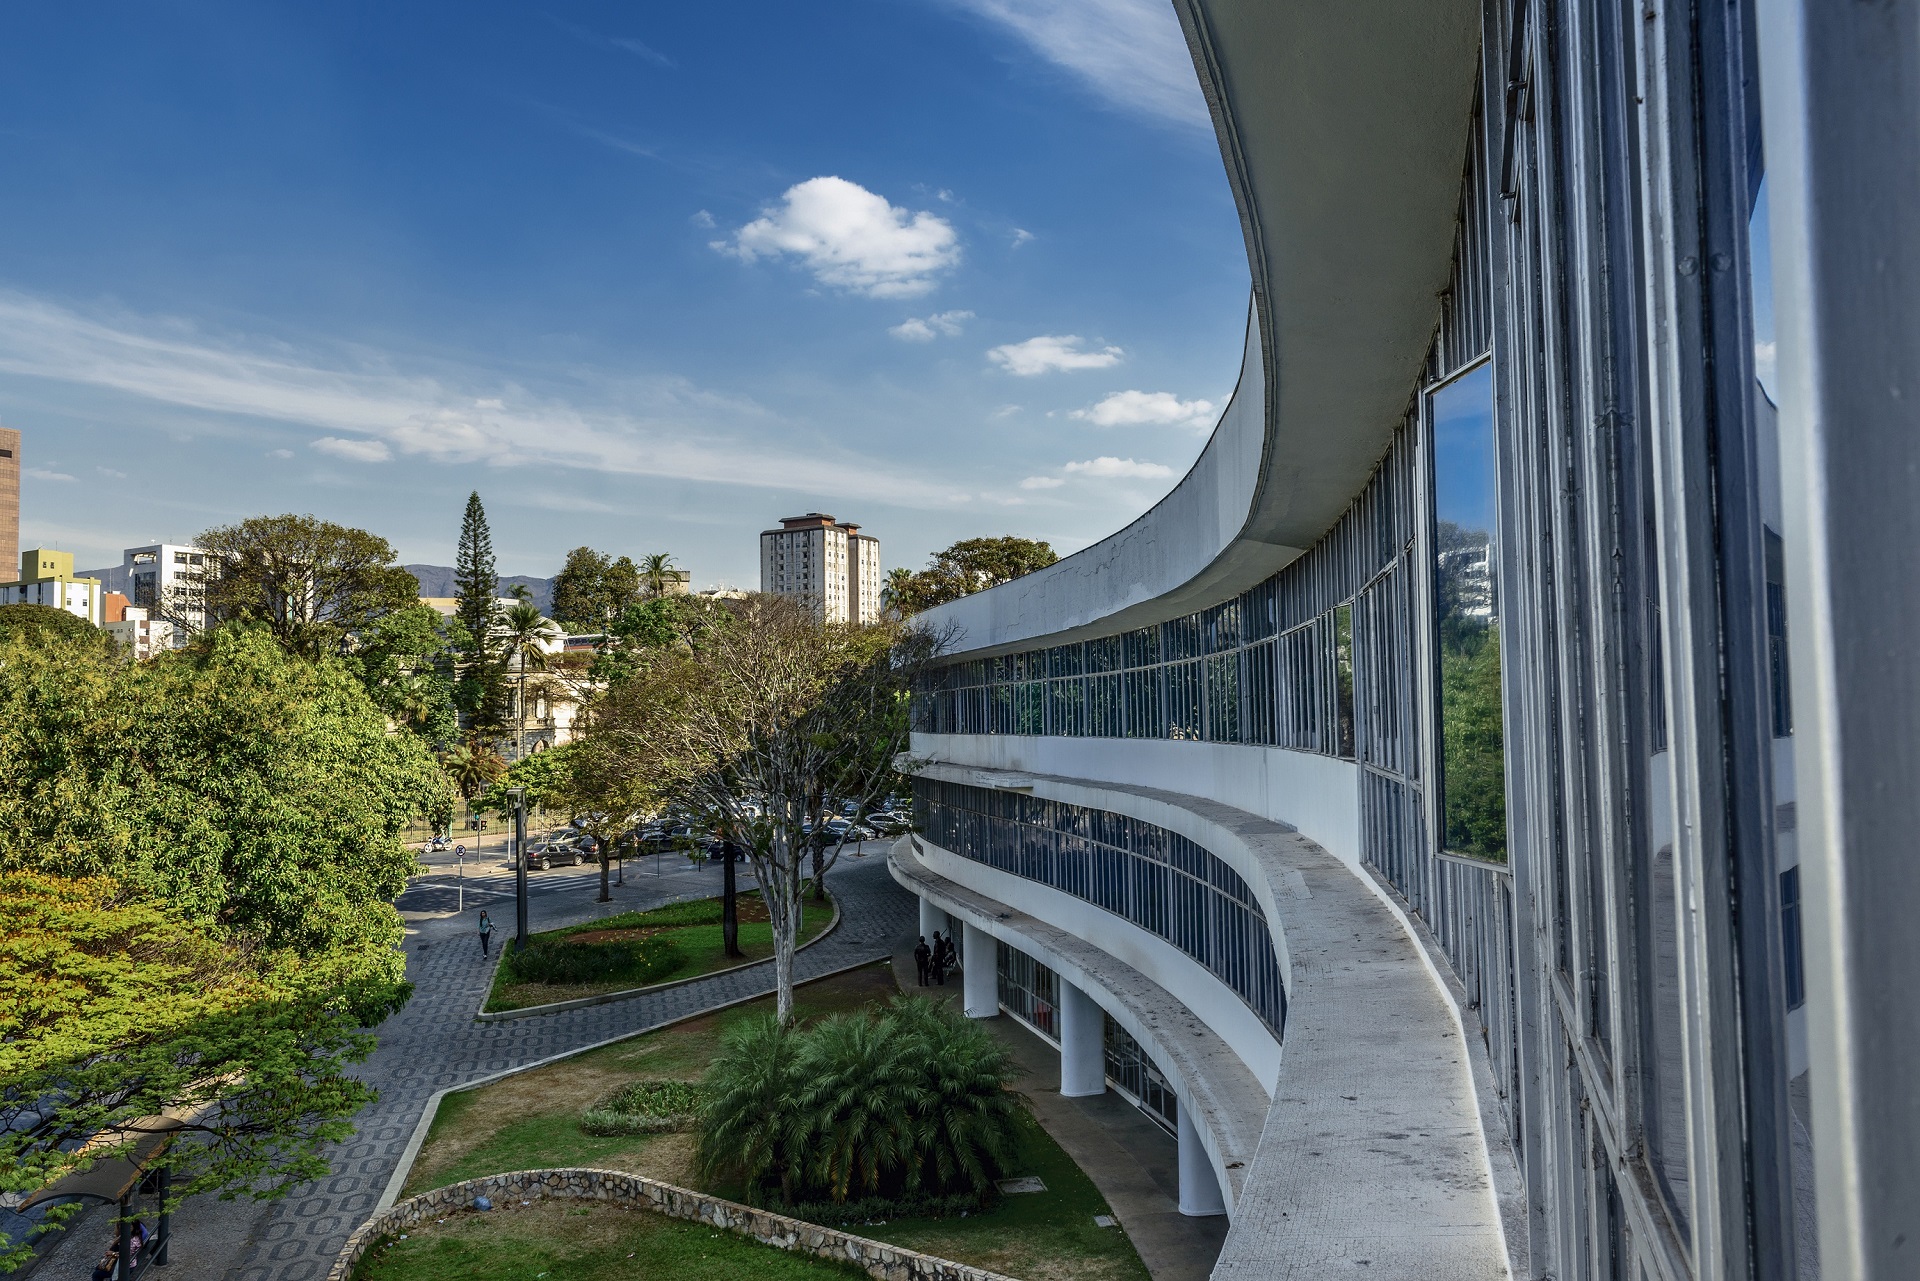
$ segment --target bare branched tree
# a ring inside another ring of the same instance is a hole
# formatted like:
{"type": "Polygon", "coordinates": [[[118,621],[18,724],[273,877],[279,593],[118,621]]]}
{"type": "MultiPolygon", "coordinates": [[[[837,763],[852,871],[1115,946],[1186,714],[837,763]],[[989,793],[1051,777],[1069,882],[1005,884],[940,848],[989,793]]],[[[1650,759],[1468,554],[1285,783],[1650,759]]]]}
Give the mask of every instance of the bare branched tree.
{"type": "Polygon", "coordinates": [[[831,870],[848,837],[821,840],[829,803],[851,801],[864,809],[903,781],[896,760],[909,748],[908,692],[916,673],[941,647],[932,633],[893,622],[860,627],[820,622],[798,601],[754,595],[738,604],[731,625],[713,629],[698,648],[663,651],[631,679],[612,688],[593,706],[581,743],[596,773],[644,782],[744,849],[758,880],[774,934],[778,1018],[792,1019],[793,970],[804,883],[831,870]]]}

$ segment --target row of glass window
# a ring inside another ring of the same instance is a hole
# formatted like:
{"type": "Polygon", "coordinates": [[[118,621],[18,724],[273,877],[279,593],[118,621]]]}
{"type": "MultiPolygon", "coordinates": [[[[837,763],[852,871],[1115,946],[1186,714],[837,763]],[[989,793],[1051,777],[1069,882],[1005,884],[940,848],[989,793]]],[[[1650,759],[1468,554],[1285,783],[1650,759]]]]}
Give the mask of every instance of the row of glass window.
{"type": "Polygon", "coordinates": [[[921,778],[914,781],[917,826],[929,841],[951,852],[1079,897],[1158,935],[1191,956],[1242,997],[1277,1036],[1284,1030],[1286,996],[1269,926],[1244,879],[1221,859],[1179,834],[1131,817],[1024,794],[921,778]]]}
{"type": "Polygon", "coordinates": [[[1352,606],[1343,604],[1283,634],[1248,622],[1261,615],[1245,606],[1257,589],[1225,605],[1139,631],[998,658],[958,663],[935,670],[915,694],[913,728],[922,733],[1175,739],[1272,745],[1350,758],[1354,753],[1352,606]]]}

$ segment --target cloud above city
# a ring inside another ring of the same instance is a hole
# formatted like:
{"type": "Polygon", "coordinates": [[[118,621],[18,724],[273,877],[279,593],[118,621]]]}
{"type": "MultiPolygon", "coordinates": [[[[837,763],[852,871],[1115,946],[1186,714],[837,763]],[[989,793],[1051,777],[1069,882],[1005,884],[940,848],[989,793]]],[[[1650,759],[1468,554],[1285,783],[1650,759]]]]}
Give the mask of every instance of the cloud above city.
{"type": "Polygon", "coordinates": [[[1108,368],[1119,363],[1125,353],[1116,345],[1091,350],[1079,335],[1042,335],[1021,342],[997,346],[986,352],[989,360],[1011,374],[1022,377],[1032,377],[1054,372],[1108,368]]]}
{"type": "Polygon", "coordinates": [[[958,337],[963,331],[964,322],[975,318],[975,313],[967,310],[951,310],[930,315],[924,318],[912,318],[889,328],[888,332],[903,341],[916,342],[930,342],[939,337],[958,337]]]}
{"type": "Polygon", "coordinates": [[[789,187],[778,204],[764,209],[761,216],[739,228],[730,238],[710,241],[712,249],[747,263],[785,257],[795,258],[824,286],[875,298],[904,298],[922,296],[936,287],[938,277],[954,268],[961,259],[959,236],[952,223],[928,211],[913,212],[890,204],[885,198],[853,182],[834,176],[821,176],[789,187]]]}
{"type": "Polygon", "coordinates": [[[120,392],[150,401],[262,422],[262,433],[277,434],[276,424],[321,431],[308,445],[322,456],[359,464],[377,464],[403,457],[434,463],[544,466],[775,489],[812,488],[856,496],[944,505],[960,501],[952,490],[908,471],[823,448],[783,448],[760,438],[746,444],[750,429],[765,429],[773,416],[752,401],[710,392],[675,377],[622,383],[616,405],[586,405],[513,387],[485,396],[460,383],[480,382],[488,375],[404,372],[389,355],[354,348],[299,352],[281,343],[210,338],[178,320],[123,314],[95,318],[18,292],[0,291],[0,372],[120,392]]]}
{"type": "Polygon", "coordinates": [[[1110,394],[1089,408],[1071,411],[1070,417],[1102,427],[1144,426],[1165,426],[1204,430],[1213,424],[1217,406],[1205,399],[1185,401],[1170,393],[1127,390],[1110,394]]]}
{"type": "Polygon", "coordinates": [[[1062,470],[1070,474],[1100,479],[1166,479],[1174,474],[1172,468],[1162,464],[1112,456],[1102,456],[1089,460],[1067,462],[1062,470]]]}

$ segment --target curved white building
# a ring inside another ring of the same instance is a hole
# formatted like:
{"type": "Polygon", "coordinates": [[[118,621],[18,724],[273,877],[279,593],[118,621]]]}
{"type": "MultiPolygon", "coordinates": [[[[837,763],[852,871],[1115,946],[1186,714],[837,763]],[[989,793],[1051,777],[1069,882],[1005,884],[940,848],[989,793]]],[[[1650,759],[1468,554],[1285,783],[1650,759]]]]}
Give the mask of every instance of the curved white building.
{"type": "Polygon", "coordinates": [[[1920,953],[1898,922],[1920,908],[1920,876],[1883,841],[1920,816],[1910,766],[1920,752],[1916,570],[1856,545],[1920,525],[1920,426],[1900,417],[1906,367],[1920,363],[1920,230],[1894,217],[1920,183],[1914,15],[1824,17],[1816,31],[1786,2],[1704,7],[1387,0],[1338,5],[1176,0],[1241,212],[1254,285],[1240,385],[1200,459],[1168,497],[1120,532],[1050,568],[933,611],[958,643],[915,699],[918,831],[892,851],[893,876],[922,899],[923,932],[961,926],[968,1011],[1010,1011],[1059,1044],[1064,1094],[1122,1089],[1179,1136],[1182,1210],[1231,1219],[1215,1276],[1725,1278],[1920,1275],[1920,1092],[1912,1089],[1920,953]],[[1756,381],[1755,345],[1777,316],[1780,411],[1756,381]],[[1814,177],[1844,173],[1856,200],[1829,209],[1814,177]],[[1873,130],[1892,168],[1864,166],[1851,126],[1873,130]]]}

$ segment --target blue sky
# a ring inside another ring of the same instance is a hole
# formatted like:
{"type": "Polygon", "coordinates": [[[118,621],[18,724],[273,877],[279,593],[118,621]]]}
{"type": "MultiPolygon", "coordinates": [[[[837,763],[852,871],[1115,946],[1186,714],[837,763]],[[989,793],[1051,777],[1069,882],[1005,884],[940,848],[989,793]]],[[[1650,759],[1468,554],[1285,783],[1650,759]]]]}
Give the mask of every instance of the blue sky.
{"type": "Polygon", "coordinates": [[[1237,220],[1184,44],[1165,0],[852,0],[807,4],[714,0],[694,6],[156,1],[138,6],[9,6],[0,19],[10,69],[0,88],[0,422],[25,432],[22,546],[57,544],[91,565],[118,561],[118,549],[259,513],[303,510],[385,534],[405,559],[448,563],[466,492],[486,498],[502,572],[551,574],[569,546],[674,554],[701,585],[755,582],[758,532],[784,514],[827,509],[880,535],[887,564],[915,565],[956,537],[1017,532],[1072,551],[1118,527],[1165,491],[1196,455],[1236,377],[1248,282],[1237,220]]]}

